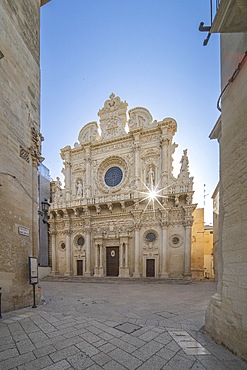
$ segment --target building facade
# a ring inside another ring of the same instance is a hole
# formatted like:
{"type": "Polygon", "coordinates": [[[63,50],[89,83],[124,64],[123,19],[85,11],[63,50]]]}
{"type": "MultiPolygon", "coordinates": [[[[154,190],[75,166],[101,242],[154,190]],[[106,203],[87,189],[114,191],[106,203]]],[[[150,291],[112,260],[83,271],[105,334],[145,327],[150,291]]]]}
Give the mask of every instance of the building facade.
{"type": "Polygon", "coordinates": [[[192,236],[191,259],[191,268],[192,278],[201,280],[205,278],[212,279],[214,278],[214,267],[213,244],[213,226],[207,225],[204,224],[204,208],[196,208],[193,213],[194,220],[192,228],[192,236]]]}
{"type": "Polygon", "coordinates": [[[220,32],[221,78],[221,94],[218,101],[218,105],[221,115],[210,135],[211,139],[218,139],[220,146],[219,210],[218,227],[219,239],[217,244],[218,250],[218,259],[217,276],[218,280],[217,293],[213,296],[207,309],[205,327],[207,332],[217,341],[225,345],[242,358],[247,359],[247,232],[247,215],[246,211],[247,203],[247,65],[247,2],[235,0],[221,0],[217,5],[217,11],[210,29],[211,33],[220,32]]]}
{"type": "Polygon", "coordinates": [[[172,173],[172,156],[178,144],[172,141],[178,125],[173,118],[166,118],[159,122],[153,119],[149,111],[145,108],[139,107],[130,109],[127,117],[127,108],[128,104],[112,93],[98,112],[100,123],[94,122],[86,124],[79,133],[78,141],[73,148],[67,146],[60,151],[64,166],[62,170],[66,186],[62,189],[59,177],[52,185],[52,202],[50,210],[50,239],[52,254],[52,274],[69,275],[136,277],[167,277],[190,276],[191,234],[193,219],[192,213],[197,205],[192,204],[193,188],[193,178],[189,175],[187,150],[184,151],[181,161],[181,171],[176,179],[172,173]]]}
{"type": "Polygon", "coordinates": [[[40,21],[40,6],[49,1],[31,0],[15,1],[1,0],[0,7],[0,102],[0,215],[1,226],[0,231],[0,285],[2,289],[2,307],[3,311],[13,310],[28,305],[32,302],[32,288],[29,282],[29,256],[38,257],[38,182],[37,169],[41,159],[41,142],[43,138],[40,132],[40,21]]]}

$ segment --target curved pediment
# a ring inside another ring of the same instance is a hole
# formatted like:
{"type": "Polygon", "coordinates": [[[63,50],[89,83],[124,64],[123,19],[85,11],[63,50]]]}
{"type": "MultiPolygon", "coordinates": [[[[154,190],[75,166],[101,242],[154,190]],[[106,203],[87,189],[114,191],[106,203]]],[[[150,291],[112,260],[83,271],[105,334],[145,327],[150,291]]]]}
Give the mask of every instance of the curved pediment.
{"type": "Polygon", "coordinates": [[[130,109],[128,113],[129,113],[129,117],[128,126],[130,131],[135,129],[138,128],[144,127],[145,128],[151,128],[152,126],[153,118],[149,111],[145,108],[141,107],[136,107],[131,109],[130,109]]]}
{"type": "Polygon", "coordinates": [[[93,142],[99,140],[99,138],[98,125],[96,121],[86,124],[81,130],[78,136],[78,139],[81,144],[83,144],[87,142],[93,142]]]}

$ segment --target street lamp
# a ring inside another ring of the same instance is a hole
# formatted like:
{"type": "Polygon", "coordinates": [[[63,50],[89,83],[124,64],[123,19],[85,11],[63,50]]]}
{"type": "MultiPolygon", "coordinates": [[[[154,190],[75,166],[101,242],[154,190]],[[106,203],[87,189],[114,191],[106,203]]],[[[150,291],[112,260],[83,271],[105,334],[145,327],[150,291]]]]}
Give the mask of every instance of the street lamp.
{"type": "Polygon", "coordinates": [[[47,199],[44,199],[41,203],[42,213],[43,219],[43,223],[47,223],[47,222],[49,218],[48,213],[50,205],[50,204],[47,199]]]}

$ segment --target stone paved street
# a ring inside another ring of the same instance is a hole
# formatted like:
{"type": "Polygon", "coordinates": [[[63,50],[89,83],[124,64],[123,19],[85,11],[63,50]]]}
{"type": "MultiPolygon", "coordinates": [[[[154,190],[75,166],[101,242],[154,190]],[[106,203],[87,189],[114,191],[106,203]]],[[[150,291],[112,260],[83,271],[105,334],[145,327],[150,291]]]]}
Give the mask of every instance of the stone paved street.
{"type": "Polygon", "coordinates": [[[247,369],[247,364],[239,359],[224,347],[216,344],[200,330],[204,323],[205,310],[210,298],[214,294],[216,287],[215,283],[208,281],[196,282],[153,280],[127,280],[120,281],[116,279],[66,279],[68,280],[48,279],[42,282],[42,294],[46,303],[35,308],[27,308],[4,314],[0,322],[0,369],[37,370],[89,369],[122,370],[126,369],[155,370],[161,369],[172,370],[221,370],[225,369],[238,370],[247,369]]]}

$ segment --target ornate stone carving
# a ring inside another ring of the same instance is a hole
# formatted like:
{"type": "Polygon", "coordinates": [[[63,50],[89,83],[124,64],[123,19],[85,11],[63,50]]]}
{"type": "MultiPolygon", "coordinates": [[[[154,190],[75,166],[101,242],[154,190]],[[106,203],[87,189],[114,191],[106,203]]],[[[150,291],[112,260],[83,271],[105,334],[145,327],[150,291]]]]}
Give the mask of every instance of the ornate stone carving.
{"type": "Polygon", "coordinates": [[[96,182],[99,189],[100,190],[109,193],[109,192],[113,193],[118,191],[125,186],[129,179],[129,168],[126,162],[123,158],[116,156],[112,156],[108,158],[107,158],[99,164],[99,165],[96,172],[97,172],[96,182]],[[107,186],[104,180],[104,176],[106,172],[109,168],[114,167],[114,166],[118,167],[122,170],[123,176],[123,178],[119,185],[112,187],[107,186]]]}
{"type": "Polygon", "coordinates": [[[127,105],[129,105],[125,102],[122,102],[119,97],[112,93],[110,96],[110,99],[105,101],[104,106],[101,110],[99,110],[98,114],[100,118],[101,136],[101,140],[106,139],[114,138],[115,137],[122,136],[127,134],[125,128],[127,119],[126,115],[127,105]]]}
{"type": "Polygon", "coordinates": [[[143,127],[147,128],[151,128],[153,119],[151,114],[150,113],[146,108],[140,107],[135,107],[137,108],[133,108],[128,112],[130,117],[128,123],[129,130],[131,131],[135,129],[143,127]]]}
{"type": "Polygon", "coordinates": [[[21,145],[20,148],[20,157],[24,159],[25,161],[29,163],[30,161],[29,151],[24,149],[21,145]]]}
{"type": "Polygon", "coordinates": [[[89,142],[91,143],[99,140],[100,136],[99,135],[97,122],[91,122],[87,124],[81,129],[81,130],[78,137],[78,141],[82,144],[89,142]]]}
{"type": "Polygon", "coordinates": [[[40,132],[39,133],[33,125],[31,128],[31,141],[32,143],[30,149],[30,153],[33,161],[33,165],[34,167],[38,167],[39,165],[44,159],[41,155],[41,144],[44,139],[44,138],[40,132]]]}

